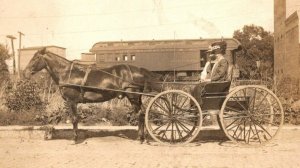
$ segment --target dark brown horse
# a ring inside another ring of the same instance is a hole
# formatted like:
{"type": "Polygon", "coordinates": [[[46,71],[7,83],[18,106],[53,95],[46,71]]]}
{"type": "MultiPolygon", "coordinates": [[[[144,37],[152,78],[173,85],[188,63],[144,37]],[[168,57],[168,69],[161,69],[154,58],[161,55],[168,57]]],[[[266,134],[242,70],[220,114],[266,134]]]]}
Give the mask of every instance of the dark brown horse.
{"type": "Polygon", "coordinates": [[[140,92],[159,89],[152,86],[152,82],[155,78],[157,81],[160,76],[145,69],[129,65],[116,65],[105,69],[101,69],[95,66],[90,66],[74,63],[49,51],[48,52],[45,48],[35,53],[33,57],[28,64],[24,72],[24,77],[28,79],[32,75],[44,69],[48,71],[54,81],[60,88],[61,95],[70,107],[72,114],[72,119],[74,135],[74,140],[76,143],[78,136],[77,132],[79,119],[77,112],[77,104],[80,103],[104,102],[112,99],[116,97],[127,97],[133,107],[135,114],[138,115],[138,133],[140,141],[144,142],[144,115],[141,111],[141,95],[124,92],[118,92],[110,90],[111,89],[133,92],[140,92]],[[108,89],[109,90],[95,89],[91,89],[78,86],[89,86],[108,89]],[[63,85],[64,83],[75,84],[74,86],[70,85],[66,86],[63,85]]]}

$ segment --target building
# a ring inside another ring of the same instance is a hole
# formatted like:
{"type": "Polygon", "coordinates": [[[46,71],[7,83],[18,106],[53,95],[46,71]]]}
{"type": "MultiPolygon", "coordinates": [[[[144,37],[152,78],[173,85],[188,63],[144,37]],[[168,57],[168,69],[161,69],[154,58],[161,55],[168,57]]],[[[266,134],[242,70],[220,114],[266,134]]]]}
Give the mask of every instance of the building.
{"type": "Polygon", "coordinates": [[[300,77],[300,34],[299,17],[300,19],[300,0],[274,0],[274,73],[276,78],[285,77],[290,77],[299,81],[300,77]]]}
{"type": "Polygon", "coordinates": [[[81,61],[86,61],[95,62],[96,61],[95,58],[95,54],[93,53],[81,53],[81,61]]]}
{"type": "Polygon", "coordinates": [[[38,50],[43,48],[46,47],[47,49],[48,50],[60,56],[65,57],[66,57],[66,48],[61,47],[52,45],[50,46],[41,46],[29,47],[21,49],[20,50],[20,56],[21,54],[20,61],[20,70],[24,70],[31,59],[38,50]]]}
{"type": "MultiPolygon", "coordinates": [[[[89,51],[96,54],[96,62],[98,66],[103,67],[107,67],[118,64],[127,64],[134,65],[139,67],[143,67],[152,71],[161,73],[170,72],[176,72],[177,75],[186,76],[191,76],[195,72],[200,72],[203,68],[206,62],[207,58],[207,54],[206,52],[210,44],[216,41],[218,41],[221,39],[185,39],[181,40],[159,40],[137,41],[121,41],[101,42],[95,43],[89,51]]],[[[236,39],[230,38],[222,39],[227,42],[227,52],[226,56],[228,61],[232,64],[234,61],[234,56],[235,51],[239,49],[240,43],[236,39]]]]}
{"type": "Polygon", "coordinates": [[[81,53],[81,59],[79,60],[74,60],[82,64],[90,65],[94,65],[96,64],[96,60],[95,55],[94,53],[81,53]]]}

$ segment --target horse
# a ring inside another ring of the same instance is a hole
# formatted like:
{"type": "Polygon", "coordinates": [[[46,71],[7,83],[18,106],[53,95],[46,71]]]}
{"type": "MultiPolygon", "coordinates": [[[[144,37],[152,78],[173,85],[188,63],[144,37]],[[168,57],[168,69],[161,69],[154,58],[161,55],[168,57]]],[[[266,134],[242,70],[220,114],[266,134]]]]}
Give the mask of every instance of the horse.
{"type": "Polygon", "coordinates": [[[141,110],[142,103],[141,98],[141,94],[135,94],[131,92],[147,92],[161,89],[153,84],[153,80],[161,81],[161,75],[151,72],[144,68],[140,68],[135,66],[123,64],[112,66],[108,68],[100,68],[96,66],[89,66],[73,62],[66,59],[43,48],[43,49],[37,51],[29,62],[24,71],[23,75],[26,79],[30,79],[31,76],[44,69],[47,70],[53,80],[59,87],[61,95],[71,111],[71,116],[73,127],[73,139],[76,144],[78,137],[78,127],[79,117],[77,113],[77,107],[78,103],[88,103],[105,102],[117,97],[127,97],[133,108],[133,112],[137,115],[138,121],[138,136],[141,143],[145,140],[145,135],[144,114],[141,110]],[[89,89],[83,86],[91,86],[97,89],[89,89]],[[64,86],[65,83],[73,85],[69,85],[64,86]],[[114,91],[114,89],[119,91],[114,91]]]}

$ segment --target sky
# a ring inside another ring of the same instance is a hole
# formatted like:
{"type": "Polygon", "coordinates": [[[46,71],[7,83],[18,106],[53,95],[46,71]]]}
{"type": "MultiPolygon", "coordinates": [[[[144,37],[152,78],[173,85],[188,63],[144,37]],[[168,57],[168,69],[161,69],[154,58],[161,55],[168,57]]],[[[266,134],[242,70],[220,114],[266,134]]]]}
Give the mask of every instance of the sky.
{"type": "MultiPolygon", "coordinates": [[[[40,46],[47,45],[55,45],[67,48],[66,53],[68,59],[79,59],[81,53],[88,52],[95,43],[101,41],[139,40],[182,39],[213,38],[232,37],[234,30],[240,29],[245,25],[254,24],[263,27],[265,30],[273,32],[274,28],[273,0],[165,0],[46,0],[0,0],[0,43],[10,45],[10,41],[6,37],[6,35],[13,35],[18,38],[18,31],[20,31],[26,35],[22,37],[22,47],[40,46]]],[[[15,42],[15,48],[18,49],[18,39],[15,42]]]]}

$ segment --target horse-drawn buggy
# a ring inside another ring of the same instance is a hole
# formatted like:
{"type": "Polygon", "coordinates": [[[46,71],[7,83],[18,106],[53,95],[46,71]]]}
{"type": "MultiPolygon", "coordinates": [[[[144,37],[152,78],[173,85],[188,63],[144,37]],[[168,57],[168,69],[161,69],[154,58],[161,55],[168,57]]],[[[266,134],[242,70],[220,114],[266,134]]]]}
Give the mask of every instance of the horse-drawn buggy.
{"type": "Polygon", "coordinates": [[[77,139],[77,131],[78,117],[76,111],[76,105],[79,103],[100,102],[107,101],[116,97],[127,97],[134,108],[134,110],[139,116],[139,134],[141,139],[144,140],[144,127],[154,140],[164,144],[178,145],[188,143],[194,140],[201,131],[202,125],[204,118],[210,115],[217,115],[218,124],[229,139],[240,144],[253,145],[261,145],[267,143],[275,137],[282,126],[284,117],[282,106],[279,100],[273,92],[263,86],[255,85],[251,85],[231,87],[231,81],[215,82],[211,82],[206,84],[200,94],[196,92],[195,88],[202,84],[199,82],[174,82],[170,84],[177,87],[190,85],[189,89],[170,89],[166,90],[164,86],[171,83],[164,82],[151,72],[145,69],[127,65],[118,65],[104,69],[77,64],[75,64],[48,51],[42,50],[37,52],[28,65],[25,71],[25,76],[29,76],[43,69],[47,70],[55,82],[59,85],[62,96],[70,105],[73,112],[73,120],[74,138],[77,139]],[[142,110],[142,96],[150,98],[144,111],[142,110]],[[201,95],[196,97],[191,95],[201,95]]]}

